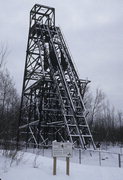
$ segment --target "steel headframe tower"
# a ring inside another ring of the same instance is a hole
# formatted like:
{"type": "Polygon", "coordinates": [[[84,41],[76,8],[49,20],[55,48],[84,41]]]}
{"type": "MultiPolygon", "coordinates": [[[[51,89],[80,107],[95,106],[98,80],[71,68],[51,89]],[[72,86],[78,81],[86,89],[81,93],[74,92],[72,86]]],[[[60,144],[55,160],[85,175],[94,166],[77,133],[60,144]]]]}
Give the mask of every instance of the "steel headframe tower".
{"type": "Polygon", "coordinates": [[[93,139],[88,125],[84,113],[85,109],[83,101],[84,92],[88,81],[79,79],[78,75],[73,63],[64,39],[62,34],[60,28],[55,26],[55,9],[51,7],[35,4],[30,13],[30,21],[28,41],[27,47],[25,67],[22,95],[20,112],[19,127],[18,140],[21,142],[25,142],[27,146],[31,143],[33,143],[37,146],[40,145],[44,146],[47,145],[51,145],[53,140],[62,141],[69,141],[74,143],[75,147],[87,148],[87,145],[91,143],[95,147],[93,139]]]}

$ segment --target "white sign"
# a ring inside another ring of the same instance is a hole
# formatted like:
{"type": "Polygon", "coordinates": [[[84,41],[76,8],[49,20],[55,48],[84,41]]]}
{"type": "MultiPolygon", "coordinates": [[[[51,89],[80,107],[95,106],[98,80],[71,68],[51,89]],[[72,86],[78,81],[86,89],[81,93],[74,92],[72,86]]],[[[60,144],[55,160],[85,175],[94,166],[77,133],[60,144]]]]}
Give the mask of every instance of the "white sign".
{"type": "Polygon", "coordinates": [[[73,147],[72,143],[68,142],[61,142],[53,141],[52,146],[53,153],[53,157],[72,157],[73,152],[72,151],[72,145],[73,147]]]}

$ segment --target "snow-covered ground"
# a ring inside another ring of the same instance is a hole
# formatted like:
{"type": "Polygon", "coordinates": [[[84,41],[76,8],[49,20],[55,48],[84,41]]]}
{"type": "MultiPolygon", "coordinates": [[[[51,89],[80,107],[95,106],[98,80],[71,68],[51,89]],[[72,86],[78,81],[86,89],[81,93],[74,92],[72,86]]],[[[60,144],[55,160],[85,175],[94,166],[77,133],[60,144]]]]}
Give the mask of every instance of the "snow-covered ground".
{"type": "MultiPolygon", "coordinates": [[[[123,170],[122,168],[114,167],[101,167],[96,165],[92,166],[93,165],[87,165],[79,164],[71,162],[70,165],[70,176],[67,176],[65,170],[66,172],[66,166],[65,161],[61,160],[57,160],[57,175],[55,176],[52,175],[53,167],[53,159],[50,157],[45,157],[40,155],[36,155],[30,152],[20,152],[14,157],[14,161],[12,158],[5,158],[2,154],[2,150],[0,153],[0,176],[1,180],[41,180],[39,179],[46,180],[96,180],[123,180],[123,170]]],[[[85,152],[85,159],[89,157],[87,155],[85,152]]]]}

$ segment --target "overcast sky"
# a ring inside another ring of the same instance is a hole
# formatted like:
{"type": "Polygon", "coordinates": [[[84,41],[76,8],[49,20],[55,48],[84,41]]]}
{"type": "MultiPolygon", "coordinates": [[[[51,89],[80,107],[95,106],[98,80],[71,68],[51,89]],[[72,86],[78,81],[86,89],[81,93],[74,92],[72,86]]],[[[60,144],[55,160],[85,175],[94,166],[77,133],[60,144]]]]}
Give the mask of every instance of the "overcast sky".
{"type": "Polygon", "coordinates": [[[7,65],[10,72],[14,80],[19,93],[21,92],[25,58],[27,42],[29,22],[29,12],[33,5],[36,3],[54,7],[56,11],[56,25],[61,27],[66,39],[71,53],[79,73],[80,78],[88,78],[91,82],[91,87],[93,91],[97,88],[101,88],[107,96],[111,104],[115,106],[115,108],[123,111],[123,0],[60,0],[36,0],[38,1],[30,0],[0,0],[0,41],[6,44],[8,44],[8,48],[10,52],[7,61],[7,65]]]}

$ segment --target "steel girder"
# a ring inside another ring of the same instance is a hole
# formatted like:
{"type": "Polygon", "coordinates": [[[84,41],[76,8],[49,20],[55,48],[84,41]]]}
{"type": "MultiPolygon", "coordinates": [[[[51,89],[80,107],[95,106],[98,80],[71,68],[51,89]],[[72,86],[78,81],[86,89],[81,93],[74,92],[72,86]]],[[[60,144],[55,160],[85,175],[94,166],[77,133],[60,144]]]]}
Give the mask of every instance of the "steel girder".
{"type": "Polygon", "coordinates": [[[62,34],[60,28],[55,26],[55,12],[54,8],[49,7],[36,4],[30,12],[30,23],[28,40],[26,58],[21,103],[19,123],[18,141],[24,142],[25,141],[28,146],[29,143],[33,143],[36,145],[51,145],[53,140],[64,141],[68,140],[74,143],[75,146],[85,148],[91,143],[95,147],[93,139],[88,125],[84,114],[85,108],[83,101],[84,92],[87,85],[89,81],[79,79],[77,72],[73,63],[67,47],[62,34]]]}

